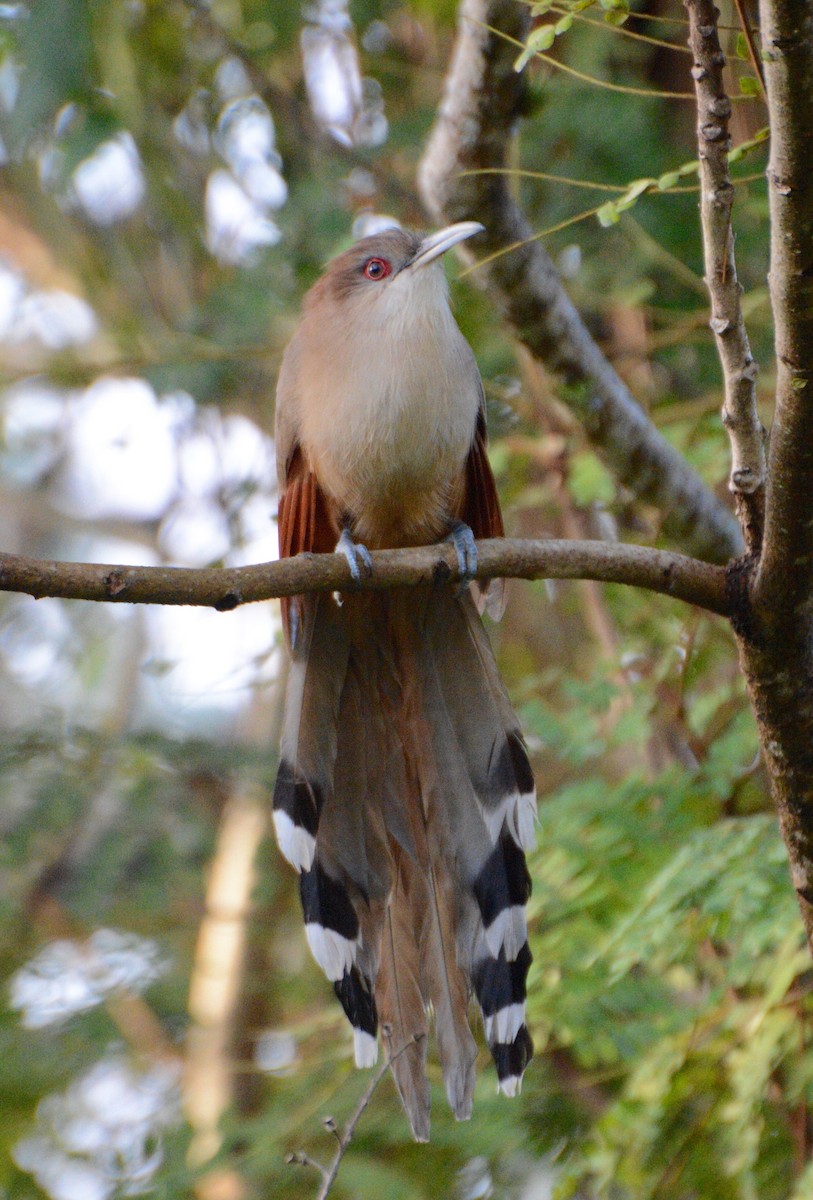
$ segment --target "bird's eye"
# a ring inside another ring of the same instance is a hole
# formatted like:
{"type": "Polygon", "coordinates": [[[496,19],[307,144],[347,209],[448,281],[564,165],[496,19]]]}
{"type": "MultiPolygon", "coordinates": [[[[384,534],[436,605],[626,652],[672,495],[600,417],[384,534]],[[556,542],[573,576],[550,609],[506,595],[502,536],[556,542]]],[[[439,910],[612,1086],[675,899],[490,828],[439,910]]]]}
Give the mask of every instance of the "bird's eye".
{"type": "Polygon", "coordinates": [[[392,269],[390,262],[380,257],[373,257],[366,262],[364,268],[364,274],[366,278],[375,281],[384,278],[390,274],[392,269]]]}

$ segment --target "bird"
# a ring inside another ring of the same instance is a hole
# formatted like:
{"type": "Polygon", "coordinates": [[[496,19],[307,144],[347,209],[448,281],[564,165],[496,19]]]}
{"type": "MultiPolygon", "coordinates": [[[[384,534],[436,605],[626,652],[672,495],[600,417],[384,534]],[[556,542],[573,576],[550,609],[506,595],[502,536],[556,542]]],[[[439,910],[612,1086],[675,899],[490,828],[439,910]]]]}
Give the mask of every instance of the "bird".
{"type": "Polygon", "coordinates": [[[453,542],[461,576],[413,588],[312,593],[282,600],[282,622],[290,657],[272,812],[279,850],[297,872],[307,940],[353,1027],[355,1062],[361,1068],[375,1065],[380,1035],[415,1141],[428,1141],[431,1121],[426,1051],[431,1019],[447,1097],[456,1119],[471,1116],[477,1049],[468,1015],[477,1004],[502,1094],[515,1096],[534,1048],[526,1023],[526,983],[530,960],[525,909],[532,887],[524,853],[535,843],[536,787],[519,722],[500,677],[480,613],[500,614],[503,581],[476,582],[476,539],[503,536],[503,520],[488,455],[484,390],[475,357],[452,314],[442,255],[484,228],[466,220],[425,236],[399,226],[362,238],[331,262],[303,300],[301,317],[283,355],[276,392],[275,435],[279,489],[278,527],[281,559],[305,552],[344,554],[356,582],[373,569],[369,550],[453,542]]]}

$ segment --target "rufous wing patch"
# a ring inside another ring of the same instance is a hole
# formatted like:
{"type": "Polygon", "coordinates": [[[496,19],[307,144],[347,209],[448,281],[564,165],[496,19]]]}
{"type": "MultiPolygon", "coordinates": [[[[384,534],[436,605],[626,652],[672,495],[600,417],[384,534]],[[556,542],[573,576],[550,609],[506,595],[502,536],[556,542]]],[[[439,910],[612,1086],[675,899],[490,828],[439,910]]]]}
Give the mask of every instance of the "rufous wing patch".
{"type": "MultiPolygon", "coordinates": [[[[472,529],[475,539],[504,537],[504,527],[496,485],[487,452],[487,439],[484,415],[481,409],[478,419],[475,434],[465,466],[464,491],[460,519],[472,529]]],[[[503,579],[493,579],[474,585],[478,609],[481,613],[485,608],[494,621],[500,619],[505,605],[505,585],[503,579]]]]}
{"type": "MultiPolygon", "coordinates": [[[[279,558],[291,557],[303,552],[330,553],[335,549],[338,533],[325,497],[314,474],[309,470],[300,447],[296,445],[288,458],[285,487],[280,497],[278,514],[279,558]]],[[[290,610],[295,597],[282,597],[281,602],[282,621],[286,638],[290,645],[290,610]]]]}
{"type": "Polygon", "coordinates": [[[487,442],[484,418],[482,412],[478,418],[476,431],[465,466],[465,486],[462,509],[460,517],[471,529],[476,539],[504,537],[504,528],[497,490],[487,451],[487,442]]]}

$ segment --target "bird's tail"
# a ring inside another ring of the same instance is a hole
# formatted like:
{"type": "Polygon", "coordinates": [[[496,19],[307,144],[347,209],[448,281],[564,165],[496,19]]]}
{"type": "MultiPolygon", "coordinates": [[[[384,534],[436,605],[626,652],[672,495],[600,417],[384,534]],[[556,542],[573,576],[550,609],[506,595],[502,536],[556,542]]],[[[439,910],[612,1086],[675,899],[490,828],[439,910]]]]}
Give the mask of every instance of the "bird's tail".
{"type": "Polygon", "coordinates": [[[447,1098],[459,1120],[471,1115],[476,1048],[467,1017],[472,992],[481,1012],[501,1091],[515,1095],[533,1049],[525,1021],[525,984],[530,960],[524,909],[531,890],[523,852],[533,843],[536,801],[533,778],[517,721],[498,674],[491,648],[471,598],[441,587],[398,593],[347,597],[340,608],[330,597],[308,598],[290,675],[274,810],[280,849],[298,870],[308,942],[353,1024],[357,1064],[369,1067],[376,1060],[378,1031],[383,1035],[397,1085],[416,1139],[425,1141],[429,1132],[429,1091],[426,1072],[428,1013],[432,1013],[447,1098]]]}

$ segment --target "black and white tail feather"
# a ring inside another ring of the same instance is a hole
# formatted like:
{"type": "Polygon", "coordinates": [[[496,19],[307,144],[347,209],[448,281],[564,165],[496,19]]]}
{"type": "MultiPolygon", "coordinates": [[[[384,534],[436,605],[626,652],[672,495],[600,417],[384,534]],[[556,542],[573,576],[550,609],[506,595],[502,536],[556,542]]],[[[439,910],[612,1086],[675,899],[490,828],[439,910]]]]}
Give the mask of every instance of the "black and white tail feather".
{"type": "Polygon", "coordinates": [[[393,1056],[393,1073],[416,1140],[429,1138],[429,1105],[426,1054],[429,1014],[433,1013],[436,1041],[449,1103],[459,1120],[470,1116],[475,1078],[476,1047],[467,1016],[472,992],[481,1012],[501,1092],[515,1096],[534,1049],[525,1022],[526,979],[531,960],[524,912],[532,888],[523,853],[534,843],[536,804],[534,781],[517,720],[498,674],[491,648],[471,597],[440,587],[381,597],[348,596],[341,608],[328,596],[308,596],[303,602],[286,697],[281,760],[272,804],[279,849],[298,871],[307,938],[314,957],[331,982],[354,1030],[355,1062],[366,1068],[376,1062],[380,1029],[393,1056]]]}

